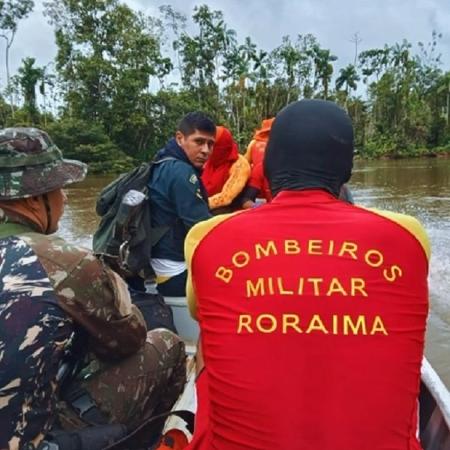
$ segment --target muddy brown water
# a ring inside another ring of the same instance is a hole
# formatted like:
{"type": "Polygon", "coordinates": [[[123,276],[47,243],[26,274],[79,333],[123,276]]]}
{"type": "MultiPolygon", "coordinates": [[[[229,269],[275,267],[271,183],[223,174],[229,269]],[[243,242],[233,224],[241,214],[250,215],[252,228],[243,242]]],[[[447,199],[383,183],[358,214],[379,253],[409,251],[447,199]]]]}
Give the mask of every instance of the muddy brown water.
{"type": "MultiPolygon", "coordinates": [[[[423,223],[431,240],[432,254],[429,277],[430,295],[430,311],[426,343],[426,355],[449,389],[450,387],[450,166],[450,159],[429,158],[431,159],[405,160],[357,161],[350,185],[356,203],[365,206],[395,211],[413,215],[423,223]]],[[[88,176],[85,181],[68,189],[68,204],[61,223],[59,234],[73,242],[90,247],[92,236],[98,222],[95,212],[95,201],[99,191],[115,177],[109,176],[88,176]]]]}

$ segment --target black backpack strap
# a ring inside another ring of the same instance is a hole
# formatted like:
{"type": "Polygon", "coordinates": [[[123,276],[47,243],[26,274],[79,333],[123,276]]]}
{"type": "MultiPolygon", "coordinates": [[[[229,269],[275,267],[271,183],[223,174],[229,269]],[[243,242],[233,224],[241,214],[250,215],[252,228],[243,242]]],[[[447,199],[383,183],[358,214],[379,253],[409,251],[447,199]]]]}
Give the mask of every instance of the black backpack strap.
{"type": "MultiPolygon", "coordinates": [[[[188,410],[179,410],[175,411],[170,411],[151,417],[129,434],[122,439],[101,450],[120,450],[136,448],[140,448],[143,439],[141,438],[151,436],[151,430],[162,430],[166,419],[172,415],[175,415],[183,419],[186,423],[187,428],[190,433],[193,434],[195,417],[194,413],[188,410]]],[[[156,439],[149,445],[153,445],[162,437],[158,435],[156,439]]]]}
{"type": "Polygon", "coordinates": [[[30,445],[24,447],[23,450],[125,450],[141,448],[148,448],[157,443],[160,438],[160,433],[168,416],[175,415],[181,418],[186,422],[188,431],[192,434],[194,430],[194,415],[191,411],[185,410],[171,411],[150,418],[132,432],[128,434],[125,426],[120,424],[110,424],[93,426],[74,431],[54,430],[47,434],[45,439],[36,447],[30,443],[30,445]],[[152,431],[155,430],[159,432],[153,436],[153,442],[151,442],[152,431]]]}
{"type": "Polygon", "coordinates": [[[109,421],[105,414],[100,410],[90,394],[87,390],[75,382],[68,386],[65,390],[63,396],[63,400],[67,402],[76,412],[81,419],[87,424],[92,425],[105,425],[109,423],[109,421]]]}
{"type": "Polygon", "coordinates": [[[53,430],[47,434],[44,440],[35,448],[32,444],[21,450],[101,450],[112,443],[119,440],[125,436],[127,432],[126,427],[120,424],[109,424],[105,425],[89,427],[73,431],[59,430],[53,430]]]}

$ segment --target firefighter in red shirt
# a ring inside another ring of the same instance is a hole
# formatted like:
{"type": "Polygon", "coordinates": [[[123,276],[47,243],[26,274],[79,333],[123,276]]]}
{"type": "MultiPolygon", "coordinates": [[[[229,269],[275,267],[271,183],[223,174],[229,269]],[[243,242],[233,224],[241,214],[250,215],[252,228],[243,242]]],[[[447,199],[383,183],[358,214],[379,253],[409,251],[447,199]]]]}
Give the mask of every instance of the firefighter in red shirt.
{"type": "Polygon", "coordinates": [[[338,200],[340,188],[351,176],[353,153],[353,130],[349,116],[334,103],[320,100],[303,100],[289,105],[275,117],[264,161],[265,170],[274,199],[268,204],[232,215],[217,217],[194,226],[187,237],[185,251],[189,268],[188,300],[192,315],[199,320],[205,367],[197,379],[198,411],[196,430],[189,449],[239,450],[287,448],[333,450],[421,450],[417,435],[417,406],[428,304],[427,277],[430,248],[425,232],[419,222],[410,216],[360,207],[338,200]]]}

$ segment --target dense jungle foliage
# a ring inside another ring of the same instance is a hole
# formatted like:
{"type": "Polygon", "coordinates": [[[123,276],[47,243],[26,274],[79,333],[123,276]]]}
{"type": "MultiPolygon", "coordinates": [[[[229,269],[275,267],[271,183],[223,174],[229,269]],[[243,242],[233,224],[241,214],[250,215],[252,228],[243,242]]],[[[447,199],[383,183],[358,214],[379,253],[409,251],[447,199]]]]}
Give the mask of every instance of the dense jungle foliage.
{"type": "Polygon", "coordinates": [[[173,133],[178,120],[186,111],[201,110],[207,112],[219,123],[230,127],[243,152],[262,119],[273,116],[288,103],[301,98],[333,99],[347,109],[355,124],[357,152],[363,157],[396,157],[445,154],[450,152],[449,99],[450,95],[450,72],[443,69],[439,57],[439,35],[433,31],[429,43],[418,43],[416,47],[406,41],[358,52],[359,36],[354,36],[355,60],[339,70],[335,70],[337,57],[311,34],[284,37],[279,45],[271,51],[262,50],[248,37],[239,43],[236,33],[225,21],[224,14],[205,5],[195,7],[191,18],[167,6],[161,7],[156,18],[133,10],[118,0],[50,0],[45,2],[44,13],[53,27],[58,51],[54,61],[43,67],[38,67],[33,56],[26,57],[15,75],[10,76],[9,55],[14,37],[20,23],[34,8],[33,0],[5,0],[0,3],[0,36],[5,39],[7,84],[0,98],[0,126],[33,125],[46,129],[67,156],[89,162],[92,172],[121,172],[141,160],[148,159],[173,133]],[[188,19],[193,21],[193,27],[188,27],[188,19]]]}

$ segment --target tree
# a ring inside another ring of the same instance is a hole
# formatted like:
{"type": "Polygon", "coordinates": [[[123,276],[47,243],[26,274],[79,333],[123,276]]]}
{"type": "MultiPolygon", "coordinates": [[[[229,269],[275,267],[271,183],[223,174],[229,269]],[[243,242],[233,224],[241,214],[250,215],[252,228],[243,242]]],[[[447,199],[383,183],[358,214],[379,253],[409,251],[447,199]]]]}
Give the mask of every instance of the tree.
{"type": "Polygon", "coordinates": [[[24,101],[24,109],[28,112],[29,121],[33,123],[37,123],[37,114],[38,112],[36,104],[36,87],[38,83],[42,84],[44,81],[44,68],[34,66],[35,58],[28,57],[22,60],[22,64],[19,68],[17,78],[19,86],[20,85],[24,101]]]}
{"type": "Polygon", "coordinates": [[[364,82],[368,83],[371,76],[375,74],[377,81],[379,80],[380,74],[384,72],[389,64],[390,58],[390,49],[387,45],[382,49],[371,49],[360,53],[358,57],[359,63],[362,69],[362,73],[364,77],[364,82]]]}
{"type": "Polygon", "coordinates": [[[333,67],[332,62],[338,59],[336,56],[332,55],[330,50],[320,48],[319,45],[315,45],[312,50],[312,54],[315,66],[316,80],[320,81],[323,89],[322,93],[322,97],[327,100],[328,96],[329,90],[329,85],[333,72],[333,67]]]}
{"type": "Polygon", "coordinates": [[[159,39],[153,29],[155,21],[140,13],[135,13],[127,6],[116,0],[53,0],[46,3],[46,13],[54,26],[58,51],[56,59],[56,68],[63,83],[66,103],[66,114],[88,121],[99,122],[111,137],[129,154],[136,155],[144,151],[146,142],[139,137],[145,131],[146,135],[152,119],[147,117],[141,99],[148,90],[151,77],[162,79],[172,68],[170,60],[161,56],[159,39]]]}
{"type": "Polygon", "coordinates": [[[175,61],[174,68],[175,66],[179,73],[180,78],[182,74],[182,68],[179,51],[178,50],[178,40],[180,39],[181,33],[185,33],[187,19],[186,15],[183,14],[176,10],[170,5],[161,5],[159,10],[163,17],[162,21],[165,25],[165,29],[163,25],[164,34],[169,42],[169,35],[168,31],[172,31],[171,32],[173,36],[172,43],[172,49],[175,53],[174,57],[175,61]]]}
{"type": "Polygon", "coordinates": [[[282,38],[282,45],[276,48],[274,52],[274,56],[279,64],[280,69],[282,70],[282,74],[285,75],[286,87],[286,96],[285,105],[291,102],[291,99],[297,99],[300,93],[298,88],[297,77],[297,67],[303,58],[304,56],[295,45],[293,45],[288,35],[282,38]]]}
{"type": "Polygon", "coordinates": [[[360,79],[355,66],[350,64],[344,68],[340,69],[339,75],[336,79],[336,89],[339,90],[344,86],[345,96],[345,106],[347,109],[347,101],[351,90],[357,90],[357,83],[360,79]]]}
{"type": "MultiPolygon", "coordinates": [[[[34,7],[34,0],[2,0],[0,3],[0,28],[1,32],[0,36],[5,39],[6,44],[5,57],[5,61],[7,80],[7,86],[10,82],[9,53],[18,27],[18,22],[22,19],[27,17],[34,7]]],[[[10,97],[12,112],[14,115],[13,103],[10,97]]]]}
{"type": "MultiPolygon", "coordinates": [[[[23,107],[17,109],[15,118],[6,110],[13,105],[0,99],[0,121],[6,125],[36,123],[59,133],[59,139],[69,142],[69,153],[89,161],[95,170],[120,170],[139,160],[148,159],[172,134],[179,118],[189,111],[201,109],[210,114],[216,122],[228,126],[241,146],[246,146],[262,119],[275,116],[286,104],[300,98],[332,98],[345,106],[355,125],[355,139],[361,154],[398,156],[418,154],[434,147],[445,149],[450,141],[449,109],[450,85],[448,72],[442,70],[438,49],[439,33],[433,33],[430,43],[419,44],[417,53],[407,41],[359,52],[360,37],[356,32],[352,40],[355,45],[352,63],[340,69],[335,80],[336,91],[331,89],[336,57],[311,34],[284,37],[274,49],[261,49],[248,37],[240,41],[234,30],[226,23],[223,12],[204,5],[195,7],[190,18],[193,26],[187,26],[188,17],[169,6],[160,7],[160,16],[152,17],[134,11],[121,0],[47,0],[44,10],[54,27],[58,53],[53,63],[55,76],[45,67],[36,67],[33,58],[25,58],[17,74],[12,77],[4,95],[23,97],[23,107]],[[50,97],[57,98],[58,109],[53,108],[56,119],[46,112],[50,97]],[[366,93],[355,94],[361,76],[366,93]],[[37,106],[36,87],[44,103],[37,106]],[[73,142],[66,141],[73,135],[73,142]]],[[[26,11],[14,12],[13,5],[31,5],[30,0],[0,2],[0,22],[9,26],[14,35],[19,17],[25,16],[26,11]],[[10,19],[6,20],[5,11],[11,11],[10,19]]]]}
{"type": "Polygon", "coordinates": [[[187,32],[182,33],[180,37],[174,44],[175,48],[180,51],[182,72],[181,76],[183,84],[190,87],[196,93],[198,103],[205,109],[216,110],[219,104],[220,84],[223,75],[222,66],[228,52],[232,52],[236,45],[236,32],[225,24],[222,11],[211,11],[207,5],[194,8],[193,21],[198,27],[198,34],[191,36],[187,32]]]}

